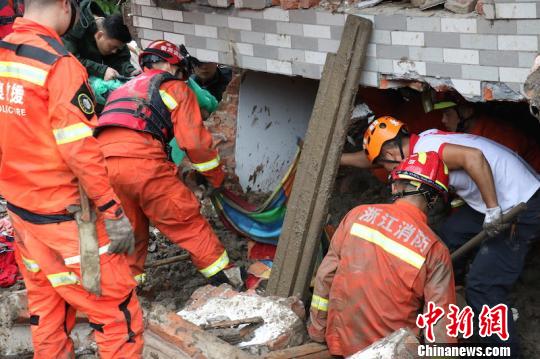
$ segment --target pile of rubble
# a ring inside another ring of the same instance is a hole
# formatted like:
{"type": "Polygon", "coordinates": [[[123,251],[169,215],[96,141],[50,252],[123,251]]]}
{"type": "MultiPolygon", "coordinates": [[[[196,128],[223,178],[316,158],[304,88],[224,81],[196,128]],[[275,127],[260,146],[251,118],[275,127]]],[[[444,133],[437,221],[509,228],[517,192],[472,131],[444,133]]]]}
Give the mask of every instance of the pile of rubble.
{"type": "MultiPolygon", "coordinates": [[[[193,2],[201,5],[219,8],[228,8],[232,6],[238,9],[243,9],[260,10],[278,5],[282,10],[307,9],[319,6],[330,9],[347,8],[352,8],[361,9],[376,6],[384,2],[386,0],[176,0],[175,2],[170,0],[157,0],[157,6],[165,8],[173,8],[176,3],[188,3],[193,2]]],[[[451,12],[462,14],[469,13],[476,10],[480,14],[482,14],[485,0],[404,0],[403,4],[409,4],[422,10],[426,10],[442,6],[451,12]]],[[[493,4],[489,2],[488,6],[493,4]]]]}

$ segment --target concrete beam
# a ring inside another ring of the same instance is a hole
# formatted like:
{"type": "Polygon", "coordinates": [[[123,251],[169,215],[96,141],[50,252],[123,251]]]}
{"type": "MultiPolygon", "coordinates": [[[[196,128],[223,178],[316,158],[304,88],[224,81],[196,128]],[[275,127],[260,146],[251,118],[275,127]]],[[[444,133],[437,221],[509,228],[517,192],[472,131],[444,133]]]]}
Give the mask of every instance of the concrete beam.
{"type": "Polygon", "coordinates": [[[329,54],[327,58],[308,129],[284,223],[272,271],[267,290],[268,294],[286,297],[293,295],[306,299],[306,293],[311,277],[322,229],[325,223],[328,209],[328,203],[333,187],[340,157],[355,97],[357,91],[364,59],[372,28],[372,21],[358,17],[348,17],[337,54],[329,54]]]}

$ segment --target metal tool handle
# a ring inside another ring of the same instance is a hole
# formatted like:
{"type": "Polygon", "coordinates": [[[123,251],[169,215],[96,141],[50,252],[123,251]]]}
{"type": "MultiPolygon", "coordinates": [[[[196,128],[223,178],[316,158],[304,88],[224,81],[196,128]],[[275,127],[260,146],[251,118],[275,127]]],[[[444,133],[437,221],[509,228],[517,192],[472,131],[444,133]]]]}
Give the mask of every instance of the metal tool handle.
{"type": "MultiPolygon", "coordinates": [[[[483,230],[475,236],[466,243],[451,254],[452,261],[454,261],[478,246],[488,237],[486,232],[487,231],[483,230]]],[[[510,211],[503,215],[502,219],[503,223],[509,223],[513,221],[519,214],[527,208],[526,204],[522,202],[515,206],[510,211]]]]}

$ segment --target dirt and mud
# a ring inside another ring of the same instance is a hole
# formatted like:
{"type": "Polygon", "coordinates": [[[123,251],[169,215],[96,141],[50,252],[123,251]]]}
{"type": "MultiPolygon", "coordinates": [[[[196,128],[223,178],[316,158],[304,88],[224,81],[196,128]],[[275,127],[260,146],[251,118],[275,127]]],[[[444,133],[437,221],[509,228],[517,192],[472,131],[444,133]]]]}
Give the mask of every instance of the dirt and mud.
{"type": "MultiPolygon", "coordinates": [[[[139,299],[146,310],[152,310],[153,305],[158,304],[172,311],[177,311],[182,308],[193,292],[198,288],[207,284],[205,278],[200,274],[189,259],[173,264],[147,269],[146,281],[138,290],[139,299]]],[[[225,247],[231,260],[243,267],[247,267],[247,240],[226,229],[218,217],[210,201],[206,199],[202,201],[202,212],[211,224],[215,232],[225,247]]],[[[168,258],[185,252],[168,240],[158,231],[152,228],[147,263],[160,259],[168,258]]]]}

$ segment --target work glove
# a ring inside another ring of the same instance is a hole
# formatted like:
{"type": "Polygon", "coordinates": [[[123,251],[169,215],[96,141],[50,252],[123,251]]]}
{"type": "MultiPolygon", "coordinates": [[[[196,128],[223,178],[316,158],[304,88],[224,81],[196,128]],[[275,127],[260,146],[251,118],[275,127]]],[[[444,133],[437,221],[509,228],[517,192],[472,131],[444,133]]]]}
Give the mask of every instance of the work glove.
{"type": "Polygon", "coordinates": [[[121,205],[115,204],[112,208],[104,212],[104,220],[106,231],[110,241],[108,253],[127,253],[129,254],[133,252],[135,241],[132,227],[127,217],[120,206],[121,205]]]}
{"type": "Polygon", "coordinates": [[[208,279],[210,283],[215,286],[226,283],[230,285],[234,288],[241,291],[244,287],[244,277],[246,277],[246,273],[239,267],[234,264],[231,264],[226,268],[217,273],[213,276],[208,279]]]}
{"type": "Polygon", "coordinates": [[[202,188],[202,198],[211,198],[216,195],[222,192],[223,188],[222,186],[221,186],[217,188],[214,187],[210,184],[205,176],[197,172],[196,172],[195,176],[195,180],[197,185],[202,188]]]}
{"type": "Polygon", "coordinates": [[[495,207],[486,209],[485,217],[483,225],[483,228],[486,232],[489,237],[493,237],[497,235],[503,231],[508,228],[508,224],[503,224],[502,210],[499,206],[495,207]]]}

